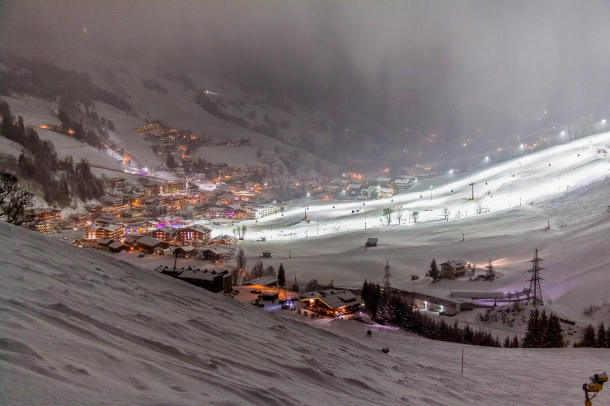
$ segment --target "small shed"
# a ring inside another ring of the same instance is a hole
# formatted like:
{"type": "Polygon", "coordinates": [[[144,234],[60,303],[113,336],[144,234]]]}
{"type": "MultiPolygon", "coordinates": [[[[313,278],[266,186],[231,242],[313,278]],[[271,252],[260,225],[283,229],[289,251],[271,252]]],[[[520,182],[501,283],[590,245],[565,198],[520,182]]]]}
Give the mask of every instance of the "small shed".
{"type": "Polygon", "coordinates": [[[279,292],[275,291],[263,291],[261,294],[262,301],[263,300],[274,300],[278,299],[279,295],[279,292]]]}
{"type": "Polygon", "coordinates": [[[376,247],[378,244],[378,238],[368,238],[366,243],[366,247],[376,247]]]}
{"type": "Polygon", "coordinates": [[[273,252],[265,251],[266,252],[262,252],[262,258],[272,258],[273,254],[273,252]]]}

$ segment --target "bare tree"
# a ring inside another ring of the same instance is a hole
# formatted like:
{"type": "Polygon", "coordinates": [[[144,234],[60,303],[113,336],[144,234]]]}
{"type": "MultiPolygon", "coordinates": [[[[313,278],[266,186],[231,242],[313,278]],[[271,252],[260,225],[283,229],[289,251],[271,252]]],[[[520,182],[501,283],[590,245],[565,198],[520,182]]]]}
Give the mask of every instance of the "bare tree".
{"type": "Polygon", "coordinates": [[[396,213],[396,217],[399,224],[400,225],[403,218],[404,218],[404,214],[401,210],[397,210],[396,213]]]}
{"type": "Polygon", "coordinates": [[[390,208],[384,208],[383,211],[383,215],[386,219],[387,223],[387,225],[390,225],[392,217],[392,215],[394,212],[394,210],[390,208]]]}
{"type": "Polygon", "coordinates": [[[419,213],[418,211],[414,211],[412,214],[412,216],[414,223],[417,223],[417,221],[419,217],[419,213]]]}
{"type": "Polygon", "coordinates": [[[247,228],[244,224],[241,228],[242,232],[242,237],[245,239],[246,234],[247,230],[247,228]]]}
{"type": "Polygon", "coordinates": [[[261,262],[260,260],[256,262],[254,267],[252,268],[251,273],[252,278],[255,279],[262,277],[264,274],[264,270],[262,260],[261,262]]]}
{"type": "Polygon", "coordinates": [[[0,218],[5,218],[7,222],[18,225],[22,224],[25,220],[25,207],[31,204],[33,198],[33,194],[19,187],[17,177],[8,173],[0,173],[0,218]]]}
{"type": "Polygon", "coordinates": [[[449,211],[448,207],[444,207],[443,210],[444,219],[447,220],[450,215],[450,209],[449,211]]]}
{"type": "Polygon", "coordinates": [[[314,292],[318,290],[319,290],[319,284],[317,280],[318,279],[313,279],[309,281],[306,286],[305,289],[306,292],[314,292]]]}
{"type": "Polygon", "coordinates": [[[240,247],[237,252],[235,259],[236,263],[236,267],[239,271],[240,275],[242,274],[247,263],[247,259],[245,254],[242,248],[240,247]]]}
{"type": "Polygon", "coordinates": [[[476,210],[477,214],[481,214],[482,212],[483,206],[483,202],[481,201],[477,201],[476,204],[476,210]]]}
{"type": "Polygon", "coordinates": [[[239,277],[240,273],[239,269],[233,269],[231,272],[232,281],[233,285],[236,285],[239,277]]]}

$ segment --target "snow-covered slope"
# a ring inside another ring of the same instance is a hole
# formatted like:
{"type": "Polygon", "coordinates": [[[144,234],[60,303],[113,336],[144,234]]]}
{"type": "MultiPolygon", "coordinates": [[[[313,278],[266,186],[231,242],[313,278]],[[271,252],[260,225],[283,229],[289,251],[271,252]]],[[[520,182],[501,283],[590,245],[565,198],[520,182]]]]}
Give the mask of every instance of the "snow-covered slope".
{"type": "MultiPolygon", "coordinates": [[[[386,261],[392,266],[392,285],[403,289],[436,290],[496,290],[515,292],[529,286],[527,271],[536,248],[544,261],[543,297],[553,311],[567,317],[588,323],[592,320],[583,316],[583,309],[591,305],[601,305],[609,300],[610,260],[606,254],[610,229],[610,196],[609,159],[610,133],[603,133],[470,172],[423,180],[411,189],[390,199],[367,202],[298,202],[284,212],[248,223],[249,235],[244,248],[249,256],[256,257],[264,250],[273,251],[276,259],[266,259],[264,264],[277,267],[280,262],[304,284],[313,277],[324,283],[334,282],[336,286],[359,287],[365,279],[381,282],[386,261]],[[424,276],[433,257],[439,262],[460,258],[482,266],[492,260],[500,277],[492,283],[461,280],[431,284],[429,278],[411,282],[411,275],[424,276]],[[391,227],[382,224],[384,207],[403,211],[404,215],[401,226],[394,217],[391,227]],[[365,250],[364,243],[368,237],[379,237],[379,247],[365,250]],[[421,214],[417,224],[407,220],[416,210],[421,214]],[[476,215],[477,201],[490,211],[476,215]],[[442,213],[445,206],[452,212],[446,222],[442,213]],[[308,221],[303,221],[304,205],[309,205],[308,221]],[[477,200],[467,200],[471,195],[471,182],[477,200]],[[253,241],[262,235],[268,239],[265,243],[253,241]]],[[[610,321],[610,315],[606,313],[604,321],[610,321]]]]}
{"type": "Polygon", "coordinates": [[[369,405],[420,404],[449,405],[482,404],[505,405],[574,404],[582,399],[580,384],[592,373],[606,368],[607,350],[519,350],[470,347],[430,341],[391,330],[375,330],[373,338],[365,338],[366,325],[350,321],[323,321],[323,329],[264,311],[90,251],[72,247],[45,236],[0,222],[0,313],[0,403],[26,405],[54,404],[293,405],[369,405]],[[460,375],[461,349],[465,349],[465,375],[460,375]],[[378,350],[389,344],[390,355],[378,350]]]}

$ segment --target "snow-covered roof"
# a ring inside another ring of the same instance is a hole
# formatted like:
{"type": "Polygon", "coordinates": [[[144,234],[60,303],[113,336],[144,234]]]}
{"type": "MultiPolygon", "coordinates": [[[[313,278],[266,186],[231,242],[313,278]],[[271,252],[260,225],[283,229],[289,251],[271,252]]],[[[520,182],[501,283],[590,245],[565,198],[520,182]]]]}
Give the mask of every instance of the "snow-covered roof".
{"type": "Polygon", "coordinates": [[[465,266],[466,264],[466,262],[464,260],[460,259],[452,259],[454,260],[449,260],[442,264],[440,265],[444,265],[445,264],[452,268],[456,268],[465,266]]]}
{"type": "Polygon", "coordinates": [[[145,237],[140,238],[137,242],[139,244],[151,246],[155,246],[157,244],[162,243],[164,242],[157,239],[153,239],[155,238],[145,236],[145,237]]]}

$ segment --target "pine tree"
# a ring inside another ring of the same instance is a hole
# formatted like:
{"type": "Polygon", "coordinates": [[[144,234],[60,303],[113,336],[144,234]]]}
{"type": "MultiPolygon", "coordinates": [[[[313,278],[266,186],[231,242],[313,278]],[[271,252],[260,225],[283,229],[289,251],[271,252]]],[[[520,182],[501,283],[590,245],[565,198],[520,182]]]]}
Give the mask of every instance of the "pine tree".
{"type": "Polygon", "coordinates": [[[599,325],[597,333],[596,347],[599,348],[604,348],[606,345],[607,338],[606,337],[606,330],[603,322],[599,325]]]}
{"type": "Polygon", "coordinates": [[[504,341],[503,347],[506,348],[510,348],[511,346],[511,342],[508,336],[507,335],[504,341]]]}
{"type": "Polygon", "coordinates": [[[511,348],[518,348],[520,347],[519,338],[515,335],[512,341],[511,348]]]}
{"type": "Polygon", "coordinates": [[[545,335],[545,348],[560,348],[564,346],[563,331],[560,324],[559,318],[555,315],[551,314],[548,319],[547,324],[545,335]]]}
{"type": "Polygon", "coordinates": [[[172,169],[176,167],[175,159],[171,153],[168,153],[166,161],[166,164],[168,168],[172,169]]]}
{"type": "Polygon", "coordinates": [[[547,343],[548,337],[547,338],[548,318],[545,310],[543,310],[538,320],[538,324],[539,334],[537,342],[537,348],[549,348],[547,343]]]}
{"type": "Polygon", "coordinates": [[[596,341],[595,333],[595,329],[590,323],[585,329],[582,341],[577,345],[580,347],[595,347],[596,341]]]}
{"type": "Polygon", "coordinates": [[[539,313],[538,309],[534,309],[536,310],[530,311],[530,315],[523,344],[524,348],[538,348],[540,339],[541,333],[539,326],[539,313]]]}
{"type": "Polygon", "coordinates": [[[487,280],[491,281],[495,279],[495,269],[492,264],[491,258],[490,257],[489,264],[485,267],[487,271],[487,280]]]}
{"type": "Polygon", "coordinates": [[[369,285],[366,279],[366,277],[361,290],[361,294],[360,295],[362,299],[365,306],[367,306],[369,299],[369,294],[370,296],[369,289],[369,285]]]}
{"type": "Polygon", "coordinates": [[[438,280],[440,275],[439,276],[439,271],[435,259],[433,258],[432,262],[431,262],[428,274],[433,280],[434,281],[438,280]]]}
{"type": "Polygon", "coordinates": [[[286,283],[285,270],[283,266],[283,263],[281,263],[279,267],[278,272],[277,278],[278,280],[278,284],[280,287],[284,287],[286,283]]]}

